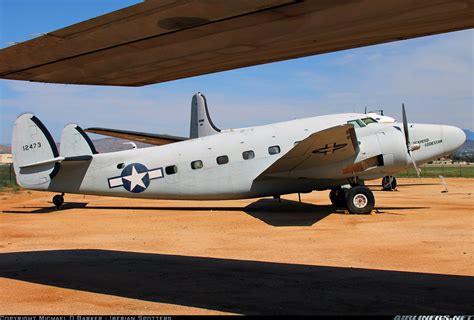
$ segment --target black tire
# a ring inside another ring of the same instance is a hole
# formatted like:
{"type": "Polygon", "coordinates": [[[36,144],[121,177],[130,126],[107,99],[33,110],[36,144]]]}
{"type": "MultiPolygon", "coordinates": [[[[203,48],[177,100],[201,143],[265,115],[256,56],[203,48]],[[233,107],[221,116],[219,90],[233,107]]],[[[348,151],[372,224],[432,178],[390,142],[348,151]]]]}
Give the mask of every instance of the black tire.
{"type": "Polygon", "coordinates": [[[335,187],[337,188],[332,188],[329,195],[330,200],[333,205],[337,207],[345,207],[346,205],[345,195],[344,190],[340,187],[335,187]]]}
{"type": "Polygon", "coordinates": [[[64,199],[62,195],[55,195],[52,200],[53,203],[56,207],[58,209],[63,205],[64,201],[64,199]]]}
{"type": "Polygon", "coordinates": [[[365,187],[358,186],[350,189],[346,193],[346,206],[350,213],[355,214],[366,214],[370,213],[373,209],[375,204],[375,199],[372,192],[369,188],[365,187]]]}
{"type": "Polygon", "coordinates": [[[397,182],[395,177],[393,176],[386,176],[382,178],[382,187],[384,191],[390,191],[395,190],[397,186],[397,182]]]}

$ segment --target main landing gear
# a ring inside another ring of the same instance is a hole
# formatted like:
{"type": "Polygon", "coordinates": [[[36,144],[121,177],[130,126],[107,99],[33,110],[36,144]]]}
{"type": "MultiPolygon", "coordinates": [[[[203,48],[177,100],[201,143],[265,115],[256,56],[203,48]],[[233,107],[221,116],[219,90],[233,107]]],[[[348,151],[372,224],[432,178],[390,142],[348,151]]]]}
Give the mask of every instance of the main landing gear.
{"type": "Polygon", "coordinates": [[[54,204],[58,210],[64,203],[64,193],[56,195],[52,198],[53,205],[54,204]]]}
{"type": "Polygon", "coordinates": [[[347,208],[350,213],[355,214],[366,214],[370,213],[373,209],[375,204],[375,199],[373,194],[371,190],[364,186],[355,186],[348,189],[340,187],[336,187],[332,189],[329,195],[331,201],[334,206],[339,207],[343,207],[347,208]]]}

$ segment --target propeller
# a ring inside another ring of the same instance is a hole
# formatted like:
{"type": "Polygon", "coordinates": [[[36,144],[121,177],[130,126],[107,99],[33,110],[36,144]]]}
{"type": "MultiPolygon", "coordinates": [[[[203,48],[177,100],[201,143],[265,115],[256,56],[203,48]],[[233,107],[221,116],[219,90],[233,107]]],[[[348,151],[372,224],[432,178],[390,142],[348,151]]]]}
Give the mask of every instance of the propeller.
{"type": "Polygon", "coordinates": [[[409,135],[408,123],[404,103],[402,103],[402,111],[403,125],[405,138],[407,149],[407,151],[409,155],[416,172],[419,179],[420,178],[421,180],[420,174],[420,170],[417,166],[412,154],[413,151],[420,149],[420,145],[418,144],[412,144],[410,140],[409,135]]]}

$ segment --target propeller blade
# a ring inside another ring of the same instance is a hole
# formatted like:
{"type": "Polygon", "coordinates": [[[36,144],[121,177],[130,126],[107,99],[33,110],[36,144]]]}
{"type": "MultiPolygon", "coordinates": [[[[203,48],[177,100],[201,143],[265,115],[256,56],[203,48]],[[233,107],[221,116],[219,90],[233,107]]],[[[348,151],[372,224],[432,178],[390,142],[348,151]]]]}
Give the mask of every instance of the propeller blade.
{"type": "Polygon", "coordinates": [[[410,142],[409,138],[408,125],[406,113],[404,103],[402,103],[402,115],[404,131],[405,138],[406,140],[407,150],[410,151],[410,142]]]}
{"type": "Polygon", "coordinates": [[[421,182],[420,170],[417,166],[412,154],[413,149],[414,150],[418,150],[421,146],[417,144],[412,146],[411,143],[409,136],[409,131],[407,118],[404,103],[402,103],[402,113],[404,132],[406,142],[407,150],[407,151],[410,158],[414,167],[418,177],[421,182]]]}
{"type": "Polygon", "coordinates": [[[416,172],[418,177],[420,180],[421,182],[420,170],[417,166],[415,161],[410,151],[409,154],[411,160],[416,172]]]}

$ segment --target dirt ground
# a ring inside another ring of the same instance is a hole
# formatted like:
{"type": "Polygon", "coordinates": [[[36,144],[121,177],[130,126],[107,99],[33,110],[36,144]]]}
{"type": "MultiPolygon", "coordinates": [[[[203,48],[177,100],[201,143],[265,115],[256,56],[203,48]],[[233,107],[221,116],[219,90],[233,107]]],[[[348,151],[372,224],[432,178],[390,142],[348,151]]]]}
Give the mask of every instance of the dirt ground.
{"type": "Polygon", "coordinates": [[[376,198],[377,213],[370,215],[350,215],[329,205],[328,191],[301,195],[303,203],[298,203],[297,195],[284,196],[282,201],[263,199],[232,201],[188,201],[135,200],[92,196],[66,195],[64,209],[57,211],[51,205],[51,193],[25,191],[0,193],[0,314],[217,314],[226,313],[249,314],[367,313],[390,314],[456,314],[473,312],[473,207],[474,179],[447,179],[448,193],[441,193],[444,188],[437,179],[424,179],[420,186],[418,179],[399,179],[398,191],[382,192],[379,185],[371,186],[376,198]]]}

